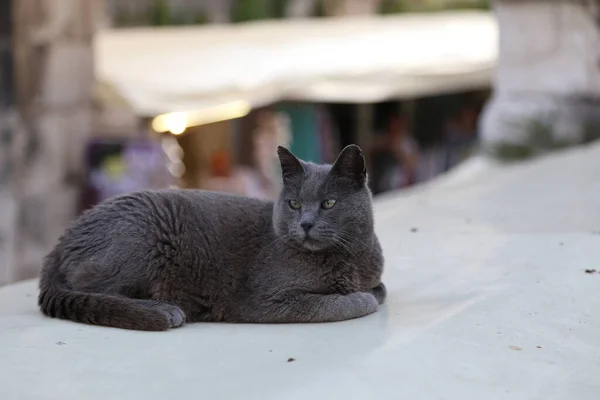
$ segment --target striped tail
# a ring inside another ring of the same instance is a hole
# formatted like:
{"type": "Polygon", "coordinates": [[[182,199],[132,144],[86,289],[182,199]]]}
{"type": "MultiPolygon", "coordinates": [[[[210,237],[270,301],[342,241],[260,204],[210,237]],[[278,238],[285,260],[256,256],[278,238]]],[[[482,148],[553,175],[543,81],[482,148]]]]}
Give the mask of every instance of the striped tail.
{"type": "Polygon", "coordinates": [[[70,320],[88,324],[134,330],[151,331],[162,331],[182,325],[185,321],[185,315],[179,307],[159,301],[146,299],[136,299],[115,295],[83,292],[71,290],[64,277],[59,270],[60,261],[54,250],[46,259],[40,282],[40,293],[38,299],[38,304],[42,313],[50,317],[70,320]]]}

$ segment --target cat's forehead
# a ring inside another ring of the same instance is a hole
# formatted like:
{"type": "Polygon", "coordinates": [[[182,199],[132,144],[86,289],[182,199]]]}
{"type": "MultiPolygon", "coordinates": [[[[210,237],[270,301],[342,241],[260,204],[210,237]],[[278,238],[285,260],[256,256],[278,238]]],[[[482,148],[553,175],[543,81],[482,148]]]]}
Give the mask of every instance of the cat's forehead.
{"type": "Polygon", "coordinates": [[[329,173],[331,169],[331,165],[320,165],[309,163],[304,163],[305,174],[304,175],[300,185],[296,189],[299,198],[310,200],[318,200],[332,190],[334,186],[334,180],[329,173]]]}

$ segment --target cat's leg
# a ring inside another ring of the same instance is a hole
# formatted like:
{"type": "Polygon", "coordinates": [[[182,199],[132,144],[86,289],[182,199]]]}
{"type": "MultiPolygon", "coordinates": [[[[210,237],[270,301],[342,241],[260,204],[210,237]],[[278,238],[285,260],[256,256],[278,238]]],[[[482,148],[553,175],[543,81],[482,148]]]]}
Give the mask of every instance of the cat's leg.
{"type": "Polygon", "coordinates": [[[377,312],[378,306],[377,300],[371,293],[357,292],[345,295],[335,294],[320,294],[296,292],[289,292],[283,294],[279,294],[260,306],[254,312],[250,311],[245,318],[247,322],[280,323],[333,322],[358,318],[377,312]]]}
{"type": "Polygon", "coordinates": [[[384,304],[385,301],[387,297],[387,291],[386,287],[383,282],[380,282],[375,288],[371,289],[370,293],[374,295],[377,300],[380,305],[384,304]]]}

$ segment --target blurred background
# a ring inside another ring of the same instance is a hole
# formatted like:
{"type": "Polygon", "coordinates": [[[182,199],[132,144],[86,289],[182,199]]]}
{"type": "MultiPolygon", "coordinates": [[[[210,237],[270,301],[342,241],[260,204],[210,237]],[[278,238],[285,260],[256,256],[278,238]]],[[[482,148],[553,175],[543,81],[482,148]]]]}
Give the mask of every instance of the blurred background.
{"type": "Polygon", "coordinates": [[[368,157],[370,183],[375,196],[407,189],[444,173],[476,153],[511,163],[561,148],[588,143],[599,137],[600,51],[599,0],[89,0],[0,0],[0,285],[36,276],[42,259],[71,220],[83,210],[111,196],[143,188],[183,187],[214,190],[272,199],[278,192],[280,181],[275,147],[283,144],[301,158],[318,163],[331,163],[343,146],[359,143],[368,157]]]}

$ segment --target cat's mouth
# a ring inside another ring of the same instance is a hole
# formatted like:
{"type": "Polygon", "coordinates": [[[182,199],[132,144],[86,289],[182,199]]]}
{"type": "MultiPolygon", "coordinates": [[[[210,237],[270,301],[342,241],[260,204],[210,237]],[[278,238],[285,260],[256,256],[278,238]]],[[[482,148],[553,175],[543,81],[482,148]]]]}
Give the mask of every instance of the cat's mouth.
{"type": "Polygon", "coordinates": [[[306,235],[301,242],[303,247],[311,251],[316,251],[323,250],[325,246],[324,245],[322,241],[313,238],[307,235],[306,235]]]}

